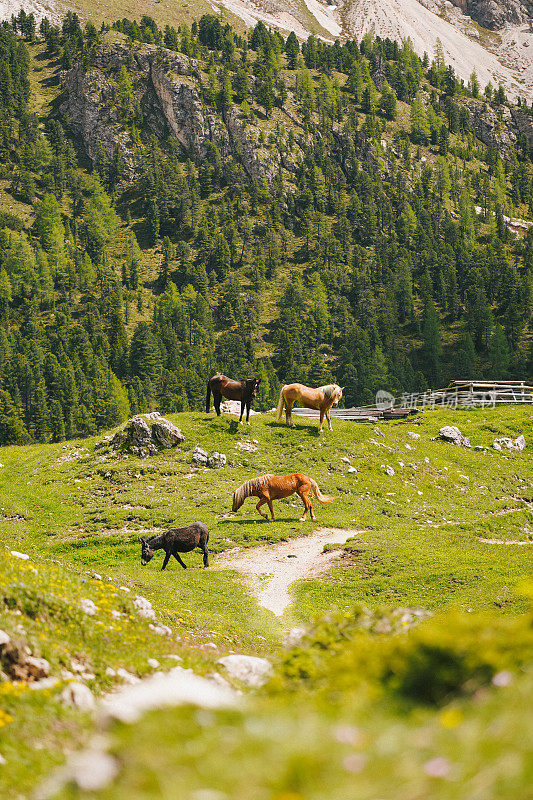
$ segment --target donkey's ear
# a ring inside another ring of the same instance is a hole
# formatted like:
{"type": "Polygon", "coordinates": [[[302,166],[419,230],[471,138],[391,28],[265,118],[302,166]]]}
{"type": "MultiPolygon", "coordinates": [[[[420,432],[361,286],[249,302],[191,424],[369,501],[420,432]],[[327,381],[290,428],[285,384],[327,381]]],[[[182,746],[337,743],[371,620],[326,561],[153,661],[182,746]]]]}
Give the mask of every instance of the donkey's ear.
{"type": "Polygon", "coordinates": [[[146,542],[144,538],[142,537],[140,537],[140,540],[142,544],[146,544],[146,542]]]}

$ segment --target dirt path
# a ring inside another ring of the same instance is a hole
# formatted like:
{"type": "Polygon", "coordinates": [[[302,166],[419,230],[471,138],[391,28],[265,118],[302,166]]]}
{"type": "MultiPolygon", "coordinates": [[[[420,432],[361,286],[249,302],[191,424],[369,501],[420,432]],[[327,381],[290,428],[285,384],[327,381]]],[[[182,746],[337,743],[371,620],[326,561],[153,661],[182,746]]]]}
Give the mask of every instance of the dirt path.
{"type": "Polygon", "coordinates": [[[339,550],[323,554],[323,549],[326,544],[342,544],[363,531],[329,528],[322,528],[311,534],[275,544],[264,545],[252,548],[236,548],[221,554],[213,563],[215,569],[233,569],[243,574],[250,589],[257,596],[258,604],[270,610],[280,617],[292,600],[289,589],[294,582],[303,578],[315,577],[327,570],[331,563],[339,557],[339,550]]]}

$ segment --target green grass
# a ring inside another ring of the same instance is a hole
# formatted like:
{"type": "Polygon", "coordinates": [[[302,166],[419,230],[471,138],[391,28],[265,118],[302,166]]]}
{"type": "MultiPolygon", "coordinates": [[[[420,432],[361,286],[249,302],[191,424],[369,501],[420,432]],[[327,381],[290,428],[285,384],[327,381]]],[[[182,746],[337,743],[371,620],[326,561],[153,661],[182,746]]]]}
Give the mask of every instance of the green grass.
{"type": "MultiPolygon", "coordinates": [[[[405,421],[367,425],[333,420],[334,431],[318,436],[315,422],[299,419],[291,431],[268,414],[252,417],[251,426],[238,426],[234,418],[194,413],[171,416],[187,437],[180,447],[143,460],[93,448],[97,439],[49,445],[3,448],[0,452],[0,532],[6,551],[0,558],[0,583],[4,603],[0,613],[0,627],[27,642],[33,653],[46,657],[59,677],[74,656],[95,675],[91,685],[97,694],[114,684],[105,668],[122,666],[139,675],[150,671],[146,658],[155,656],[166,669],[165,654],[176,653],[199,673],[212,671],[217,657],[231,651],[263,655],[278,660],[283,631],[334,606],[348,616],[359,602],[369,607],[421,606],[431,609],[518,614],[527,606],[514,587],[531,573],[530,545],[490,545],[478,539],[533,541],[531,444],[532,414],[525,406],[488,410],[429,412],[405,421]],[[160,553],[145,567],[140,566],[140,535],[197,520],[208,524],[212,553],[305,535],[322,525],[363,531],[347,543],[345,554],[322,579],[301,581],[294,589],[294,603],[281,621],[257,605],[233,570],[201,570],[201,552],[186,555],[187,571],[173,563],[160,573],[160,553]],[[276,505],[276,522],[259,520],[251,499],[235,515],[230,511],[233,488],[249,478],[267,472],[302,472],[315,478],[323,491],[337,497],[329,506],[314,503],[317,522],[299,523],[300,507],[293,497],[276,505]],[[456,424],[474,445],[490,446],[495,437],[525,435],[527,446],[523,453],[467,450],[434,439],[443,424],[456,424]],[[157,637],[131,610],[131,598],[136,592],[150,599],[160,620],[173,628],[173,639],[157,637]],[[192,468],[191,453],[196,445],[226,453],[229,465],[216,471],[192,468]],[[80,597],[92,598],[100,610],[94,618],[79,611],[80,597]],[[236,442],[257,439],[257,452],[242,452],[236,442]],[[28,563],[7,555],[12,548],[32,555],[28,563]],[[113,619],[111,609],[122,611],[123,618],[113,619]],[[351,474],[343,456],[357,469],[351,474]]],[[[362,717],[369,722],[367,758],[373,765],[358,797],[390,797],[390,764],[399,756],[411,760],[396,797],[426,797],[433,783],[420,765],[441,747],[450,759],[456,750],[471,747],[474,760],[490,748],[483,733],[475,745],[451,740],[434,715],[412,718],[379,704],[365,692],[363,699],[330,720],[319,700],[298,700],[296,715],[287,699],[257,698],[251,711],[210,715],[208,723],[190,709],[149,715],[135,728],[115,727],[112,738],[123,766],[121,782],[102,797],[191,796],[202,788],[217,788],[228,797],[349,797],[354,775],[338,767],[343,748],[332,758],[333,722],[362,717]],[[145,744],[163,724],[167,748],[146,749],[145,744]],[[416,741],[430,725],[432,745],[419,753],[416,741]],[[389,752],[378,743],[389,729],[399,731],[389,752]],[[215,755],[222,739],[230,742],[231,758],[215,755]],[[205,752],[205,771],[197,758],[205,752]]],[[[14,719],[0,730],[0,752],[9,762],[0,775],[0,786],[16,786],[24,795],[70,750],[85,742],[94,725],[83,715],[64,709],[56,700],[62,684],[50,691],[3,695],[0,682],[0,707],[14,719]]],[[[501,717],[509,753],[517,738],[508,726],[508,710],[491,696],[486,702],[501,717]]],[[[488,710],[468,707],[469,731],[481,731],[488,710]]],[[[433,796],[463,797],[457,783],[446,782],[447,792],[433,796]]],[[[528,682],[511,689],[517,706],[528,682]]],[[[314,696],[309,685],[303,692],[308,699],[314,696]]]]}

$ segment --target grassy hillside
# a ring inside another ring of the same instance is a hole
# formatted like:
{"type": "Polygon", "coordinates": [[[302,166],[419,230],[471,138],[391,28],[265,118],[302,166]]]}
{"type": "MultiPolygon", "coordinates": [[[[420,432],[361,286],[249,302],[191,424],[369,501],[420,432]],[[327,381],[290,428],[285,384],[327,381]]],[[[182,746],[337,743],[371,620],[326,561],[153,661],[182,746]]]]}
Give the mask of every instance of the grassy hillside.
{"type": "MultiPolygon", "coordinates": [[[[326,714],[320,687],[336,680],[337,662],[319,660],[309,673],[309,652],[350,654],[334,643],[356,641],[362,629],[381,630],[379,607],[420,606],[433,610],[444,609],[462,647],[488,659],[493,672],[508,657],[517,666],[511,639],[528,659],[527,618],[513,615],[528,607],[516,586],[531,573],[529,546],[504,542],[533,542],[531,451],[532,415],[525,407],[427,413],[415,419],[372,426],[334,421],[334,431],[318,438],[315,423],[301,420],[293,432],[275,422],[272,415],[253,416],[251,426],[238,426],[232,418],[190,413],[173,416],[187,438],[179,448],[142,461],[94,447],[96,439],[62,445],[2,448],[0,469],[3,606],[0,610],[0,628],[28,644],[32,653],[47,658],[60,685],[32,693],[9,681],[0,684],[2,719],[0,753],[6,760],[0,779],[26,794],[54,764],[86,741],[94,725],[89,716],[65,708],[57,701],[75,659],[92,676],[86,681],[98,695],[118,681],[106,669],[122,667],[140,676],[152,671],[147,658],[156,658],[164,670],[173,665],[167,654],[177,654],[199,674],[217,670],[215,659],[228,652],[249,652],[274,659],[278,676],[267,693],[246,711],[222,712],[205,720],[193,711],[154,712],[134,727],[114,727],[112,740],[125,770],[117,788],[104,797],[151,797],[179,789],[181,796],[200,797],[202,787],[216,790],[207,774],[219,774],[221,797],[323,797],[323,786],[335,786],[338,797],[351,796],[351,780],[363,762],[343,739],[340,748],[348,766],[339,772],[330,750],[340,735],[326,714]],[[293,604],[281,620],[259,608],[231,570],[200,569],[200,552],[186,555],[187,571],[174,564],[159,572],[160,555],[141,568],[139,535],[196,519],[209,525],[212,555],[237,545],[249,546],[307,534],[320,525],[364,530],[347,545],[344,557],[321,579],[303,581],[295,588],[293,604]],[[277,504],[277,522],[261,521],[249,500],[237,514],[229,512],[232,490],[248,477],[268,472],[300,471],[314,477],[323,491],[337,495],[331,506],[314,505],[318,522],[298,523],[300,509],[293,498],[277,504]],[[314,629],[306,643],[284,657],[280,642],[289,624],[306,622],[334,605],[339,613],[314,629]],[[172,628],[172,638],[157,636],[134,611],[131,598],[137,593],[151,600],[158,620],[172,628]],[[226,453],[230,465],[218,470],[193,469],[190,456],[196,445],[226,453]],[[457,424],[472,443],[490,450],[468,450],[432,440],[444,423],[457,424]],[[525,434],[528,445],[522,453],[496,452],[489,447],[496,436],[525,434]],[[478,637],[461,618],[490,631],[489,656],[478,653],[478,637]],[[143,744],[164,727],[167,746],[148,751],[143,744]],[[80,599],[91,598],[99,609],[93,617],[81,612],[80,599]],[[232,759],[216,754],[231,730],[232,759]],[[287,706],[287,692],[296,691],[297,715],[287,706]],[[257,452],[242,451],[237,443],[256,440],[257,452]],[[10,549],[30,554],[29,562],[9,555],[10,549]],[[197,753],[206,753],[206,773],[198,762],[197,753]],[[267,776],[260,763],[277,763],[267,776]],[[360,617],[360,603],[375,610],[360,617]],[[290,685],[298,675],[311,683],[290,685]],[[488,544],[479,539],[501,540],[503,544],[488,544]],[[188,744],[176,746],[184,735],[188,744]]],[[[411,715],[380,700],[373,690],[357,690],[345,708],[332,712],[338,724],[363,720],[373,765],[360,796],[389,796],[394,759],[416,758],[404,772],[408,798],[434,784],[420,765],[435,750],[453,758],[466,747],[483,760],[487,746],[483,720],[494,713],[505,731],[505,748],[518,744],[507,720],[530,684],[524,679],[511,690],[510,706],[489,694],[477,705],[452,712],[469,718],[458,739],[432,710],[411,715]],[[396,730],[390,748],[379,744],[386,730],[396,730]],[[431,731],[429,744],[419,751],[420,730],[431,731]]],[[[407,656],[377,649],[376,656],[347,671],[381,685],[372,665],[407,656]]],[[[466,797],[454,782],[449,792],[433,796],[466,797]]],[[[469,664],[460,680],[478,668],[469,664]]]]}

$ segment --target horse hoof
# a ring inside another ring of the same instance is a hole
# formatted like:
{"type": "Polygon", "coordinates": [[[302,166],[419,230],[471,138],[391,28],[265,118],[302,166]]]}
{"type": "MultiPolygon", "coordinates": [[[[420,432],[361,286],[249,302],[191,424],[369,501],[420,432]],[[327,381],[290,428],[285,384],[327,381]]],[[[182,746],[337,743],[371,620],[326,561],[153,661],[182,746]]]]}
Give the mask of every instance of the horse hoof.
{"type": "Polygon", "coordinates": [[[306,518],[304,517],[300,517],[299,520],[299,522],[305,522],[306,520],[306,518]]]}

